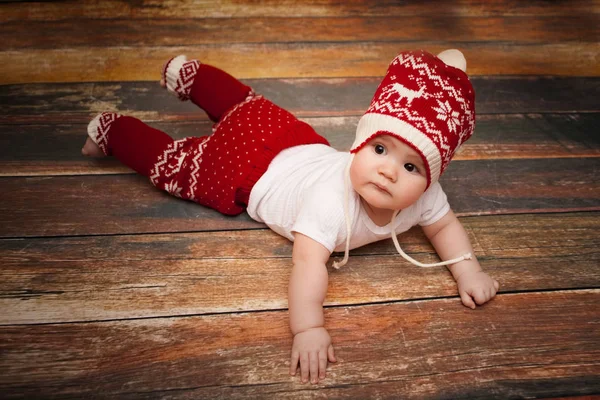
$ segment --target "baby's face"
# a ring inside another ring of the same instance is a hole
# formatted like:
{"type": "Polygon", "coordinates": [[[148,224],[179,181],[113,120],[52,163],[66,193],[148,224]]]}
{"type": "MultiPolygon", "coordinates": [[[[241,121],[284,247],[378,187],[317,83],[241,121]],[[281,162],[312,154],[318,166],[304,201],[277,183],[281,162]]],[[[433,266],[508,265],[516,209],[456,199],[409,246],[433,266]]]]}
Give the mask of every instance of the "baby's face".
{"type": "Polygon", "coordinates": [[[422,158],[415,150],[403,142],[389,135],[383,135],[374,138],[356,153],[350,168],[350,177],[353,188],[372,208],[380,210],[401,210],[416,202],[425,191],[427,186],[426,170],[422,158]]]}

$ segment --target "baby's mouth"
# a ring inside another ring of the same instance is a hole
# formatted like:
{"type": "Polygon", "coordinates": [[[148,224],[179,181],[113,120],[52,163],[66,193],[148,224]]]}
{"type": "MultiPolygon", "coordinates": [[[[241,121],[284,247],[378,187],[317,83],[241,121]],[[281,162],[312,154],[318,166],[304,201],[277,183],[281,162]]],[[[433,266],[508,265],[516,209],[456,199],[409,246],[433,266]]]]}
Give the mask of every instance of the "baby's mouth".
{"type": "Polygon", "coordinates": [[[391,194],[387,188],[386,190],[386,187],[376,183],[372,183],[378,190],[389,195],[391,195],[391,194]]]}

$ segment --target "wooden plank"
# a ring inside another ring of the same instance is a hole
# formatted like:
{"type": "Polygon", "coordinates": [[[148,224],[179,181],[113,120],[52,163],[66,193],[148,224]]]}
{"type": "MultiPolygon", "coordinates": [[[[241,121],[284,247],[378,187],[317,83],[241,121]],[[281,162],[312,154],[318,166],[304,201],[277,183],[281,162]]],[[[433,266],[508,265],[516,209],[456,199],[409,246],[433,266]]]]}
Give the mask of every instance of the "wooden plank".
{"type": "Polygon", "coordinates": [[[0,52],[0,62],[5,68],[0,84],[50,82],[122,81],[157,80],[158,68],[173,54],[198,54],[206,63],[222,66],[231,65],[228,72],[239,78],[359,77],[383,75],[389,62],[396,56],[399,50],[426,49],[434,54],[450,47],[459,47],[469,62],[469,75],[550,75],[573,76],[600,76],[597,60],[600,49],[600,42],[572,42],[543,44],[531,46],[518,44],[454,42],[424,42],[405,44],[377,42],[339,43],[241,44],[216,44],[164,47],[142,47],[132,51],[127,47],[14,50],[0,52]]]}
{"type": "Polygon", "coordinates": [[[225,18],[179,19],[139,19],[133,27],[130,19],[84,19],[64,21],[35,21],[25,22],[17,20],[0,25],[0,35],[4,39],[0,48],[4,50],[33,49],[48,49],[93,46],[98,47],[126,46],[131,47],[199,45],[203,44],[321,42],[354,42],[358,41],[399,42],[430,41],[443,40],[461,42],[479,42],[546,43],[571,41],[592,42],[600,40],[600,28],[597,18],[587,15],[542,17],[538,16],[512,17],[451,17],[435,14],[424,16],[343,17],[303,18],[293,17],[229,19],[225,18]]]}
{"type": "Polygon", "coordinates": [[[224,0],[205,2],[185,2],[174,0],[162,1],[126,2],[115,0],[85,0],[87,1],[35,2],[24,4],[3,4],[0,10],[1,20],[8,21],[17,19],[25,21],[48,20],[64,20],[88,18],[118,18],[137,19],[158,18],[162,19],[199,18],[280,17],[333,17],[356,16],[393,16],[410,17],[428,15],[442,15],[447,17],[504,15],[505,16],[528,16],[532,15],[547,16],[600,15],[600,2],[581,0],[549,3],[543,0],[529,1],[517,6],[513,3],[499,0],[489,1],[480,0],[476,1],[470,0],[455,1],[451,3],[442,0],[430,1],[423,3],[407,3],[355,0],[346,1],[342,3],[319,0],[268,0],[259,2],[224,0]]]}
{"type": "MultiPolygon", "coordinates": [[[[146,178],[136,175],[111,176],[43,177],[0,177],[0,237],[15,237],[176,232],[244,229],[262,226],[250,220],[245,213],[237,217],[225,217],[214,211],[174,197],[153,187],[146,178]]],[[[600,179],[598,158],[568,158],[564,159],[533,159],[454,161],[442,177],[441,182],[455,211],[461,215],[600,210],[600,179]]]]}
{"type": "Polygon", "coordinates": [[[458,212],[473,215],[514,213],[521,213],[533,211],[539,212],[550,212],[586,210],[597,210],[600,205],[600,160],[596,158],[588,159],[570,159],[487,160],[475,161],[457,161],[450,165],[440,180],[449,199],[458,212]],[[565,169],[569,170],[570,176],[564,173],[565,169]]]}
{"type": "MultiPolygon", "coordinates": [[[[59,123],[87,123],[96,114],[103,111],[113,111],[134,116],[148,122],[159,121],[207,121],[206,115],[190,102],[181,102],[161,88],[156,81],[142,82],[34,84],[5,85],[0,87],[0,124],[21,125],[59,123]]],[[[479,121],[483,114],[504,114],[600,112],[600,105],[597,100],[597,94],[600,90],[600,78],[564,77],[472,77],[472,81],[476,92],[476,107],[479,121]]],[[[258,92],[301,118],[341,116],[360,116],[365,112],[381,78],[248,79],[242,81],[258,92]]]]}
{"type": "MultiPolygon", "coordinates": [[[[287,308],[287,285],[291,268],[291,243],[268,229],[249,231],[36,239],[0,241],[0,307],[3,311],[0,317],[0,324],[34,324],[54,322],[92,321],[132,318],[191,315],[279,309],[287,308]]],[[[502,292],[587,288],[600,286],[600,239],[596,233],[600,227],[600,213],[554,215],[516,215],[462,218],[462,222],[469,233],[475,252],[485,269],[500,282],[502,292]],[[569,268],[561,267],[568,258],[569,268]]],[[[338,271],[330,269],[330,284],[326,304],[341,305],[446,297],[456,297],[456,286],[446,268],[426,269],[411,266],[401,259],[389,239],[352,251],[349,265],[338,271]]],[[[420,229],[416,228],[400,236],[403,249],[418,259],[432,262],[438,258],[420,229]]]]}
{"type": "Polygon", "coordinates": [[[455,160],[483,159],[548,158],[597,157],[600,151],[600,139],[593,133],[598,125],[596,121],[600,114],[573,114],[479,115],[477,118],[475,134],[461,149],[455,157],[455,160]]]}
{"type": "Polygon", "coordinates": [[[192,202],[175,198],[153,187],[147,178],[137,175],[123,176],[94,176],[74,178],[66,177],[1,178],[0,186],[4,192],[0,194],[0,230],[7,236],[41,236],[99,234],[114,234],[211,230],[248,229],[263,226],[251,220],[245,213],[237,217],[228,217],[192,202]],[[10,195],[5,190],[17,190],[10,195]],[[29,204],[30,210],[23,208],[24,204],[29,204]]]}
{"type": "MultiPolygon", "coordinates": [[[[600,123],[600,113],[574,114],[482,115],[478,116],[475,135],[463,147],[454,160],[533,158],[575,158],[600,156],[600,146],[593,134],[600,123]]],[[[85,124],[45,124],[41,125],[7,125],[3,127],[2,140],[6,145],[0,149],[0,176],[28,176],[102,174],[119,174],[133,172],[113,158],[94,160],[81,155],[80,150],[87,133],[85,124]]],[[[333,147],[344,151],[349,149],[353,141],[359,116],[346,117],[302,118],[328,140],[333,147]]],[[[149,122],[150,125],[166,132],[177,139],[189,136],[210,135],[212,123],[205,120],[195,121],[181,121],[149,122]]]]}
{"type": "Polygon", "coordinates": [[[317,386],[302,385],[287,374],[291,339],[285,311],[179,318],[166,318],[70,324],[0,327],[0,367],[3,372],[0,382],[2,393],[9,397],[90,397],[99,393],[109,397],[227,398],[312,397],[326,393],[328,398],[351,398],[364,397],[399,398],[449,397],[459,399],[487,397],[547,397],[597,393],[600,389],[600,364],[599,325],[591,322],[598,320],[599,290],[582,290],[502,295],[476,311],[468,310],[452,299],[332,308],[326,310],[327,325],[335,346],[338,363],[330,367],[328,378],[317,386]]]}

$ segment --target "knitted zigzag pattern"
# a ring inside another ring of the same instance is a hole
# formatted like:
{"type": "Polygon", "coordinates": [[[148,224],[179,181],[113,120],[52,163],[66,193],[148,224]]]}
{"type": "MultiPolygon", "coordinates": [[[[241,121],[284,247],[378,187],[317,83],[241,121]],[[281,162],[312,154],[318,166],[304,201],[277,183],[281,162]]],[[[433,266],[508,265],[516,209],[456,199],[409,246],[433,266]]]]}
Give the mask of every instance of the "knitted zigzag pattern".
{"type": "Polygon", "coordinates": [[[186,56],[180,55],[169,60],[165,65],[163,69],[163,78],[169,91],[176,94],[181,101],[185,101],[189,100],[190,91],[195,77],[201,62],[194,60],[187,61],[186,56]]]}
{"type": "Polygon", "coordinates": [[[109,155],[108,142],[108,136],[110,128],[113,123],[117,119],[121,117],[121,115],[116,113],[110,112],[104,112],[97,115],[88,125],[88,134],[91,139],[98,145],[105,155],[109,155]]]}

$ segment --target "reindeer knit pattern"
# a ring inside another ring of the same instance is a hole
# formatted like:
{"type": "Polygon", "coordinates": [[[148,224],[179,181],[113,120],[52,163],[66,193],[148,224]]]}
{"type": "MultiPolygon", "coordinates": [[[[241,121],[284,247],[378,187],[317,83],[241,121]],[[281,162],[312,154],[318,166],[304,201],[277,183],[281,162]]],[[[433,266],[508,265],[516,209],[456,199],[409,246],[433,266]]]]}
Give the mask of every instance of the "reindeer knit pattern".
{"type": "Polygon", "coordinates": [[[351,152],[356,153],[371,139],[382,134],[391,134],[414,148],[423,158],[427,171],[429,185],[437,180],[448,165],[457,149],[473,134],[475,119],[474,90],[465,72],[447,64],[435,56],[424,51],[407,51],[399,54],[390,64],[386,75],[378,87],[368,109],[359,122],[356,137],[351,152]]]}
{"type": "Polygon", "coordinates": [[[205,111],[215,123],[212,135],[174,140],[165,133],[150,127],[138,119],[113,113],[101,113],[88,125],[88,134],[106,155],[113,155],[126,165],[149,178],[155,186],[181,198],[194,201],[228,215],[237,215],[246,209],[252,188],[264,173],[275,156],[287,148],[308,144],[330,144],[307,124],[297,119],[290,113],[261,96],[255,95],[251,88],[219,69],[194,60],[188,61],[183,57],[177,57],[167,62],[163,73],[168,89],[184,101],[189,99],[205,111]]]}

